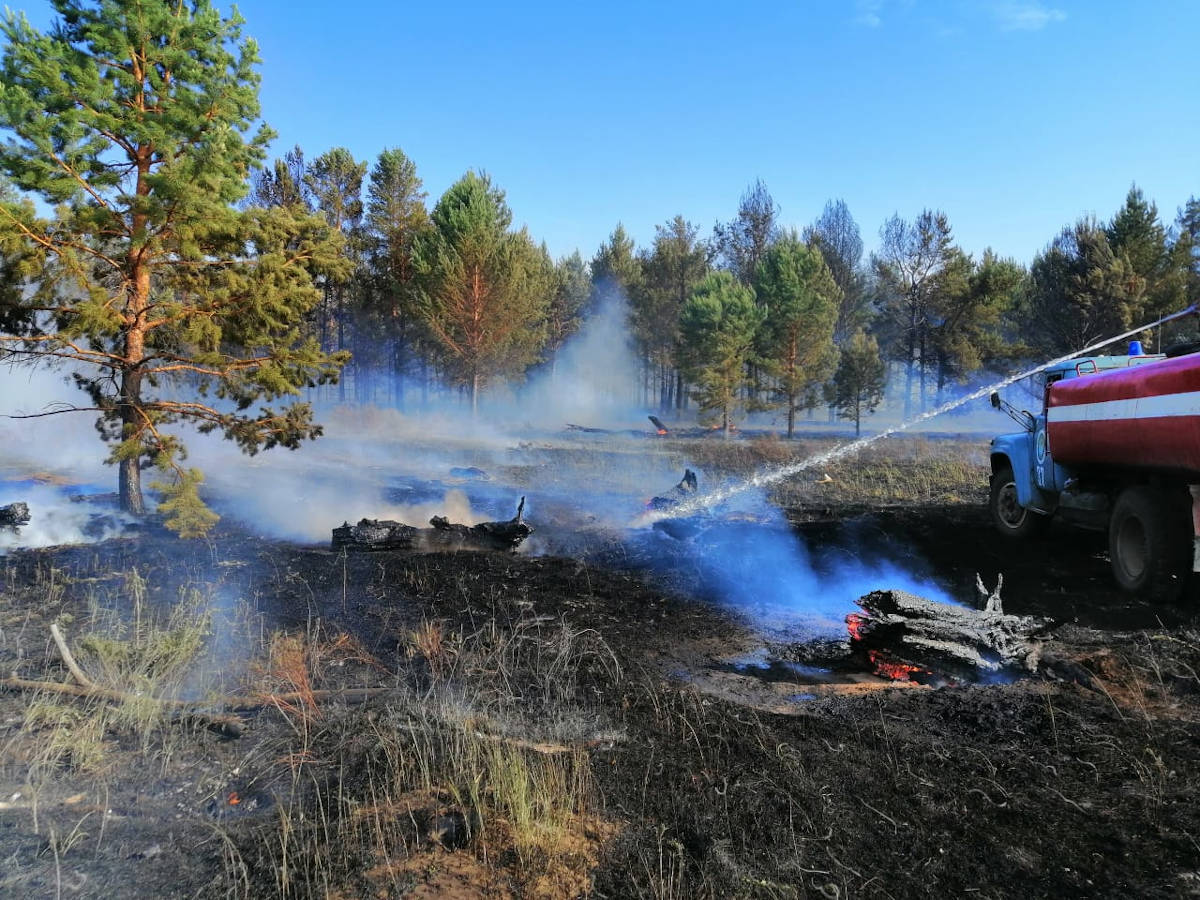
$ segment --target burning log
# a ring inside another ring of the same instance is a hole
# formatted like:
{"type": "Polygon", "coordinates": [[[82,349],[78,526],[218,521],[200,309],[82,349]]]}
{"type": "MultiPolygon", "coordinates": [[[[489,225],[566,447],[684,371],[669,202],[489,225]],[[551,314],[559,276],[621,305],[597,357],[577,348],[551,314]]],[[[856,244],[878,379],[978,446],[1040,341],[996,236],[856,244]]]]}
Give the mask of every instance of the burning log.
{"type": "Polygon", "coordinates": [[[376,520],[362,519],[356,526],[348,523],[333,529],[332,548],[357,551],[394,550],[515,550],[534,529],[522,519],[525,501],[522,496],[515,516],[508,521],[486,522],[471,526],[451,522],[445,517],[435,516],[429,521],[432,528],[423,529],[389,520],[376,520]]]}
{"type": "Polygon", "coordinates": [[[649,415],[648,418],[655,427],[657,434],[661,436],[665,436],[669,434],[669,430],[665,424],[657,417],[653,415],[649,415]]]}
{"type": "Polygon", "coordinates": [[[22,502],[16,502],[0,507],[0,527],[14,531],[18,530],[22,526],[28,524],[31,519],[27,503],[22,502]]]}
{"type": "Polygon", "coordinates": [[[1043,642],[1040,638],[1056,625],[1039,617],[1007,615],[1002,611],[998,587],[990,594],[977,582],[986,604],[984,610],[937,602],[900,590],[876,590],[855,601],[865,612],[847,615],[852,652],[876,673],[892,679],[932,683],[978,682],[998,678],[1012,678],[1037,672],[1042,664],[1043,642]]]}

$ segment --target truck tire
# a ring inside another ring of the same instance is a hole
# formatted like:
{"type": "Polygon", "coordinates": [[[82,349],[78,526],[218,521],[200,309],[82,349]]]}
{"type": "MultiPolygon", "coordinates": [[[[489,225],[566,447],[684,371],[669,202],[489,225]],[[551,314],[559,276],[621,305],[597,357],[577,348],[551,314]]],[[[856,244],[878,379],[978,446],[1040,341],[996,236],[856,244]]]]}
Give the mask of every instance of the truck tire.
{"type": "Polygon", "coordinates": [[[1189,509],[1182,493],[1145,486],[1131,486],[1122,490],[1115,503],[1110,521],[1109,538],[1110,558],[1115,580],[1125,590],[1151,599],[1172,602],[1180,598],[1188,584],[1192,560],[1192,530],[1189,509]]]}
{"type": "Polygon", "coordinates": [[[1048,522],[1047,517],[1029,510],[1018,503],[1015,479],[1011,467],[1006,465],[997,469],[992,478],[989,507],[994,525],[1001,535],[1014,539],[1022,539],[1030,537],[1042,531],[1048,522]]]}

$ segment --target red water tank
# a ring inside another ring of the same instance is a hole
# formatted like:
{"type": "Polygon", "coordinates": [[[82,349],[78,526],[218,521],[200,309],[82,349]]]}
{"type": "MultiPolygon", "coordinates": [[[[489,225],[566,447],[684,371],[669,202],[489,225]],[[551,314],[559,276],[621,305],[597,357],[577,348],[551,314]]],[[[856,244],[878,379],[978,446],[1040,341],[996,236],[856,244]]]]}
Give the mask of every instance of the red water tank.
{"type": "Polygon", "coordinates": [[[1072,467],[1093,468],[1104,466],[1147,469],[1168,472],[1200,483],[1200,353],[1054,382],[1047,391],[1047,435],[1049,452],[1056,462],[1072,467]]]}

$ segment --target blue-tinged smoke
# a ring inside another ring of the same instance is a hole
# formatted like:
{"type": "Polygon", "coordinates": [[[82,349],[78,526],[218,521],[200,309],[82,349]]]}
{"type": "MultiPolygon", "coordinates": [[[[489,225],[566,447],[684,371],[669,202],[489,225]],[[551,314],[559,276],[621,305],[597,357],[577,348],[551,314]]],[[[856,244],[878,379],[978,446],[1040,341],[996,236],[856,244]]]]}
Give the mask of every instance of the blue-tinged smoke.
{"type": "Polygon", "coordinates": [[[904,546],[876,540],[851,525],[811,552],[800,535],[790,527],[780,512],[763,501],[754,521],[739,517],[743,515],[723,509],[702,520],[689,523],[696,529],[693,536],[678,528],[673,538],[658,528],[655,538],[665,565],[692,567],[703,596],[732,610],[761,631],[793,639],[845,636],[845,615],[856,610],[855,600],[873,589],[903,589],[943,603],[954,601],[924,570],[926,566],[904,546]]]}

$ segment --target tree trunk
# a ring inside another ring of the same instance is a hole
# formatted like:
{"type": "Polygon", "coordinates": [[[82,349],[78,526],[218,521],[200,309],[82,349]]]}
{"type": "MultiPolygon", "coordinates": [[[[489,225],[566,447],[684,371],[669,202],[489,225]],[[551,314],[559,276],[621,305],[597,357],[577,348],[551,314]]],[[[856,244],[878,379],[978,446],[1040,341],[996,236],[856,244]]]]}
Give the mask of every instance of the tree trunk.
{"type": "Polygon", "coordinates": [[[909,307],[909,317],[907,339],[906,370],[906,376],[904,406],[904,417],[907,422],[912,414],[912,392],[914,376],[913,369],[916,352],[917,326],[917,300],[910,288],[908,303],[909,307]]]}
{"type": "Polygon", "coordinates": [[[478,400],[480,377],[478,371],[472,373],[470,394],[471,414],[473,419],[477,416],[478,406],[478,400]]]}
{"type": "MultiPolygon", "coordinates": [[[[139,516],[145,514],[145,505],[141,489],[139,453],[119,461],[119,504],[122,511],[139,516]]],[[[139,410],[141,374],[139,370],[134,369],[125,371],[122,378],[122,400],[120,407],[123,439],[136,435],[142,424],[139,410]]],[[[139,334],[137,344],[141,343],[139,334]]],[[[128,345],[130,336],[126,336],[128,345]]]]}
{"type": "MultiPolygon", "coordinates": [[[[336,292],[337,339],[339,352],[345,350],[344,322],[345,318],[344,301],[344,288],[339,286],[336,292]]],[[[345,381],[344,377],[338,377],[338,402],[344,404],[346,400],[345,381]]],[[[356,374],[358,372],[357,362],[354,368],[356,374]]]]}
{"type": "Polygon", "coordinates": [[[399,326],[399,332],[395,341],[393,360],[394,373],[393,380],[395,395],[395,407],[402,413],[405,409],[405,396],[404,398],[407,340],[405,319],[401,318],[399,326]]]}
{"type": "MultiPolygon", "coordinates": [[[[121,441],[136,441],[136,451],[118,462],[119,502],[121,510],[134,515],[143,515],[145,511],[140,478],[141,434],[146,425],[140,406],[141,402],[142,365],[145,355],[145,326],[144,315],[149,302],[151,283],[151,267],[144,255],[147,247],[136,243],[146,239],[146,218],[144,213],[134,212],[131,223],[134,242],[127,257],[129,284],[124,316],[124,357],[121,363],[121,391],[118,408],[121,424],[121,441]]],[[[143,198],[149,195],[150,187],[148,178],[152,151],[149,145],[143,143],[136,150],[136,196],[143,198]]]]}
{"type": "Polygon", "coordinates": [[[909,353],[906,362],[905,392],[904,401],[904,418],[906,421],[912,416],[912,393],[914,377],[913,369],[915,349],[911,340],[909,341],[909,353]]]}
{"type": "Polygon", "coordinates": [[[787,424],[787,439],[792,439],[794,435],[795,415],[795,396],[793,392],[789,392],[788,397],[787,424]]]}
{"type": "Polygon", "coordinates": [[[924,334],[922,333],[920,341],[920,356],[919,379],[920,399],[919,408],[922,413],[926,412],[927,404],[927,372],[926,349],[926,343],[924,334]]]}

